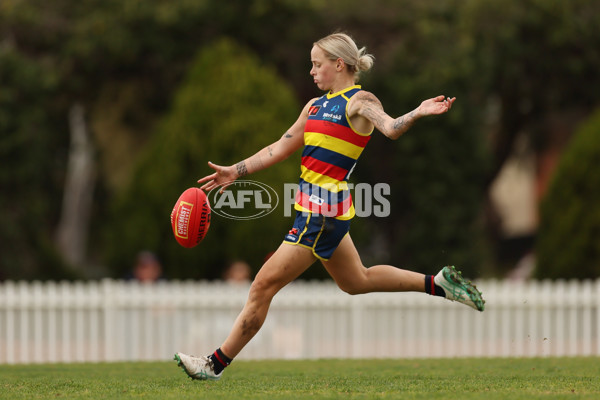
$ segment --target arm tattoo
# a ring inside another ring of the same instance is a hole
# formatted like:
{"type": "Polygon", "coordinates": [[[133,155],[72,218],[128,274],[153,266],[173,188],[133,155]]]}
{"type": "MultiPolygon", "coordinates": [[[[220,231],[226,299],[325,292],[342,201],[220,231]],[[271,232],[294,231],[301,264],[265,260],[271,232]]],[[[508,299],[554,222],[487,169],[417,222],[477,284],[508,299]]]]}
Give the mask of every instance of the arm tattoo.
{"type": "Polygon", "coordinates": [[[240,177],[247,175],[248,175],[248,172],[245,161],[242,161],[236,164],[237,172],[240,177]]]}
{"type": "Polygon", "coordinates": [[[272,158],[273,154],[272,149],[269,145],[267,148],[270,158],[271,156],[272,158]]]}
{"type": "Polygon", "coordinates": [[[360,92],[357,99],[360,103],[360,114],[364,117],[368,119],[375,127],[381,131],[384,129],[385,122],[384,118],[385,114],[381,103],[372,93],[366,92],[360,92]]]}
{"type": "Polygon", "coordinates": [[[395,130],[403,129],[407,129],[411,127],[414,122],[414,116],[415,112],[413,109],[408,115],[409,119],[405,118],[407,116],[402,116],[398,118],[394,121],[393,128],[395,130]]]}
{"type": "Polygon", "coordinates": [[[402,128],[406,125],[405,124],[404,116],[398,118],[394,121],[393,128],[395,130],[397,130],[402,128]]]}
{"type": "Polygon", "coordinates": [[[364,99],[363,111],[364,115],[371,121],[376,128],[380,129],[384,124],[383,118],[380,114],[381,108],[381,104],[369,98],[364,99]]]}
{"type": "Polygon", "coordinates": [[[288,132],[287,131],[284,135],[285,138],[291,138],[294,136],[288,132]]]}

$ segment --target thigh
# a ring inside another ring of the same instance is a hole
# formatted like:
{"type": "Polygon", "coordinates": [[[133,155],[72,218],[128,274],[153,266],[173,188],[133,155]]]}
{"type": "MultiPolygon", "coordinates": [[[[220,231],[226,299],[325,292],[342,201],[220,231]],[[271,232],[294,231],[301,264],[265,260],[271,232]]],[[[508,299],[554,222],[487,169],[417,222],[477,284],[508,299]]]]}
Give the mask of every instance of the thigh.
{"type": "Polygon", "coordinates": [[[316,259],[311,250],[303,247],[291,245],[284,242],[266,262],[261,268],[255,278],[253,286],[259,285],[265,289],[268,288],[273,289],[275,293],[280,289],[296,278],[313,264],[316,259]]]}
{"type": "Polygon", "coordinates": [[[347,234],[340,243],[329,260],[322,260],[322,263],[328,272],[338,285],[342,288],[349,286],[358,280],[363,280],[367,269],[363,265],[358,252],[349,234],[347,234]]]}

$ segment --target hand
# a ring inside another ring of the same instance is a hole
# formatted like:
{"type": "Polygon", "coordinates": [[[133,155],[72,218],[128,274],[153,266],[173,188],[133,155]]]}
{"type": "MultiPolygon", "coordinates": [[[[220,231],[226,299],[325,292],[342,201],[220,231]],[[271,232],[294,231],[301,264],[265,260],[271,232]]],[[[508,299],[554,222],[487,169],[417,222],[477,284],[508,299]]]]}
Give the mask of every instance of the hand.
{"type": "Polygon", "coordinates": [[[418,108],[418,112],[422,115],[420,116],[436,115],[444,113],[450,110],[453,103],[456,99],[455,97],[451,98],[447,98],[442,95],[423,101],[418,108]]]}
{"type": "Polygon", "coordinates": [[[209,161],[208,164],[209,167],[216,171],[216,172],[210,175],[206,176],[202,178],[197,181],[199,183],[205,183],[200,189],[208,192],[212,190],[217,187],[222,186],[220,193],[223,193],[226,188],[237,179],[237,175],[233,167],[227,167],[216,165],[209,161]]]}

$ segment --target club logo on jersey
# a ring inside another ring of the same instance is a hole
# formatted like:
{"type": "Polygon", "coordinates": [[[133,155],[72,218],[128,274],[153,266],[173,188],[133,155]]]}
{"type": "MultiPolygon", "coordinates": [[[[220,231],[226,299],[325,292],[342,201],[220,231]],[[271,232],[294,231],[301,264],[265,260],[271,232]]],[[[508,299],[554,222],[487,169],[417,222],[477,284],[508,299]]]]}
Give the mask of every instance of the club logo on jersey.
{"type": "Polygon", "coordinates": [[[321,107],[322,106],[319,105],[315,106],[311,106],[309,109],[309,116],[313,116],[317,114],[321,107]]]}

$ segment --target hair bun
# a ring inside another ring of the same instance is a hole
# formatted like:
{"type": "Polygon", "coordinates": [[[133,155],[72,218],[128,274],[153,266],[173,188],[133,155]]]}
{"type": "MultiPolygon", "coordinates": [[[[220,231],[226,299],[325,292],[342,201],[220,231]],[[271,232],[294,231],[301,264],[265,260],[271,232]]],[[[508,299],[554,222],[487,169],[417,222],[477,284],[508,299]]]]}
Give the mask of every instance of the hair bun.
{"type": "Polygon", "coordinates": [[[359,71],[367,71],[371,69],[374,63],[374,56],[370,54],[365,54],[366,52],[366,47],[364,47],[359,50],[360,55],[357,63],[357,67],[359,71]]]}

